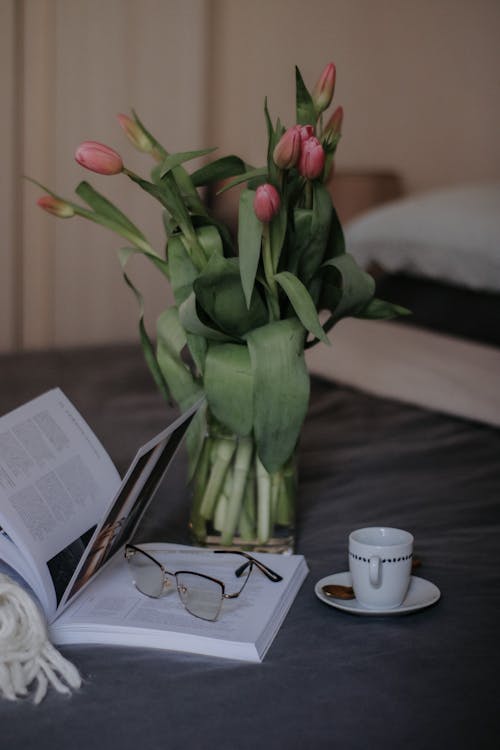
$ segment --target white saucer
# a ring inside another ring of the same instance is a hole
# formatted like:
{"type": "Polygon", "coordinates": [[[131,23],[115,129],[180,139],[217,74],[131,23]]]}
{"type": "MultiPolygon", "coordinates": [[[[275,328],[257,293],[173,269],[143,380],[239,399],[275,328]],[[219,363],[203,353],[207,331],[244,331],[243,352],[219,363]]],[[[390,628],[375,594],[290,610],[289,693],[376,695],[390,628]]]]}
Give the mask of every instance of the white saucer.
{"type": "Polygon", "coordinates": [[[350,572],[347,571],[327,576],[318,581],[315,586],[315,593],[320,600],[333,607],[353,614],[366,616],[383,615],[398,615],[413,612],[429,606],[438,601],[441,595],[440,590],[432,583],[424,579],[415,576],[411,576],[410,585],[406,597],[400,606],[396,608],[369,609],[361,605],[356,599],[346,600],[329,597],[321,591],[324,585],[331,584],[350,586],[352,585],[350,572]]]}

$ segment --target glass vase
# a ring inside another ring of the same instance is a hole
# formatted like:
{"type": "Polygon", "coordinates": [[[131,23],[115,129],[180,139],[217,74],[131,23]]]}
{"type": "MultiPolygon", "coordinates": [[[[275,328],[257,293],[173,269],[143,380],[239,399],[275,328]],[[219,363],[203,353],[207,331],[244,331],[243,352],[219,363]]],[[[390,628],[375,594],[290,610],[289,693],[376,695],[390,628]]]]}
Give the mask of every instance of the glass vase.
{"type": "Polygon", "coordinates": [[[251,551],[263,551],[290,554],[294,552],[297,485],[296,457],[294,453],[279,470],[269,473],[258,458],[253,436],[241,437],[229,432],[208,412],[202,436],[195,455],[190,455],[191,469],[191,490],[192,502],[189,525],[192,542],[197,545],[213,549],[219,548],[251,551]]]}

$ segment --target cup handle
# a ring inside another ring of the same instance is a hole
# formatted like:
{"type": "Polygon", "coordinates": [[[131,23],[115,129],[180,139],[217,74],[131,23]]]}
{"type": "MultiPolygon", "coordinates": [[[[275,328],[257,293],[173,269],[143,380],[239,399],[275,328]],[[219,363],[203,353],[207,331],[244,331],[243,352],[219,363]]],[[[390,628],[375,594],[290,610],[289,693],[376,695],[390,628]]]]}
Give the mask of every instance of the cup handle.
{"type": "Polygon", "coordinates": [[[372,556],[369,561],[369,579],[372,586],[376,586],[379,584],[380,572],[380,558],[377,556],[372,556]]]}

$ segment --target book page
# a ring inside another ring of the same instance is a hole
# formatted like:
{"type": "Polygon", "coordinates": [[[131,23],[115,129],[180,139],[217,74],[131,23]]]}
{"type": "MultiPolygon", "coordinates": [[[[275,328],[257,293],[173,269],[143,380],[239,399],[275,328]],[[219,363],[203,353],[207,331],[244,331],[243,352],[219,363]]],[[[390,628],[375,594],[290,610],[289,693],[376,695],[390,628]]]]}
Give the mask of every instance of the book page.
{"type": "Polygon", "coordinates": [[[42,601],[48,602],[49,610],[47,616],[52,614],[67,585],[92,534],[120,483],[120,477],[110,458],[85,421],[60,389],[56,388],[29,402],[0,418],[0,524],[34,572],[34,576],[43,587],[43,592],[35,591],[42,601]]]}
{"type": "Polygon", "coordinates": [[[189,425],[205,400],[201,399],[160,433],[139,449],[114,497],[95,530],[58,606],[58,612],[87,585],[112,557],[132,536],[153,497],[184,437],[189,425]]]}
{"type": "Polygon", "coordinates": [[[0,572],[5,572],[12,577],[12,571],[1,570],[4,563],[15,571],[16,575],[14,578],[18,583],[22,578],[24,588],[37,598],[45,612],[50,606],[50,597],[47,597],[44,587],[43,581],[37,572],[27,562],[25,557],[7,535],[4,530],[0,530],[0,572]]]}
{"type": "MultiPolygon", "coordinates": [[[[174,581],[168,594],[158,599],[148,597],[135,590],[131,572],[122,554],[116,556],[95,580],[69,608],[52,623],[51,632],[56,642],[86,642],[86,634],[109,631],[109,643],[122,631],[119,643],[128,642],[123,633],[130,634],[130,644],[154,645],[158,647],[224,655],[225,648],[230,648],[234,658],[243,658],[247,647],[255,648],[264,633],[271,641],[281,621],[274,622],[275,618],[284,615],[291,601],[287,594],[290,583],[302,564],[302,577],[296,584],[294,595],[307,570],[302,556],[267,555],[257,555],[264,563],[283,576],[284,581],[273,583],[255,567],[240,597],[233,599],[225,599],[217,621],[211,622],[200,619],[187,612],[179,598],[174,581]],[[142,639],[136,635],[142,631],[142,639]]],[[[241,580],[235,576],[235,570],[246,560],[238,555],[215,554],[208,550],[164,544],[166,545],[140,545],[154,556],[172,573],[178,570],[190,570],[214,577],[223,582],[229,594],[241,589],[241,580]]],[[[263,653],[266,644],[260,644],[263,653]]]]}

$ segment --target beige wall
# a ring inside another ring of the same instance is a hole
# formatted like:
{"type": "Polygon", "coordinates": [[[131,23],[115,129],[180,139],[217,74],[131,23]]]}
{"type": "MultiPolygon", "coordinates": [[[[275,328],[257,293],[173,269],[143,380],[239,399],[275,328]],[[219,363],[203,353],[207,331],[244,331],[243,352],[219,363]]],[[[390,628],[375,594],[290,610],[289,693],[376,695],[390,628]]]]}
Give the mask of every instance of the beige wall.
{"type": "Polygon", "coordinates": [[[0,2],[0,101],[2,105],[0,121],[0,161],[2,171],[0,183],[0,348],[7,349],[13,347],[16,337],[15,324],[17,280],[18,276],[17,267],[19,237],[16,234],[16,227],[20,225],[12,213],[20,198],[20,191],[15,178],[14,164],[17,154],[16,129],[17,109],[15,95],[15,54],[16,26],[13,2],[0,2]]]}
{"type": "Polygon", "coordinates": [[[298,65],[307,83],[312,86],[324,65],[331,60],[337,65],[336,101],[345,107],[344,136],[338,152],[338,168],[391,168],[402,173],[408,189],[414,190],[472,179],[500,176],[500,151],[497,139],[500,115],[500,2],[494,0],[312,0],[304,4],[303,0],[216,0],[218,27],[215,49],[214,76],[217,108],[213,113],[211,136],[226,147],[244,152],[250,161],[260,160],[266,137],[262,112],[264,94],[268,96],[271,111],[290,125],[293,118],[294,64],[298,65]]]}
{"type": "MultiPolygon", "coordinates": [[[[500,176],[500,152],[498,147],[500,46],[500,3],[496,0],[339,0],[163,0],[0,0],[0,92],[4,115],[0,120],[0,152],[3,174],[0,183],[1,260],[0,289],[0,349],[41,347],[136,339],[136,304],[125,287],[113,252],[122,245],[112,234],[77,219],[60,222],[35,209],[38,190],[19,179],[28,173],[68,196],[85,173],[73,162],[74,147],[84,139],[101,140],[123,152],[130,167],[143,170],[144,162],[128,148],[114,115],[134,106],[169,149],[182,150],[217,144],[224,153],[235,151],[251,162],[262,163],[265,146],[263,99],[267,94],[271,112],[289,124],[293,121],[294,64],[298,64],[311,87],[326,62],[334,60],[338,69],[336,101],[345,107],[345,128],[336,163],[340,169],[390,169],[401,173],[408,191],[500,176]]],[[[94,178],[90,181],[114,200],[145,230],[153,244],[160,248],[163,238],[158,208],[123,178],[94,178]]],[[[168,293],[162,281],[141,264],[135,264],[134,278],[147,294],[150,321],[163,308],[168,293]]]]}

